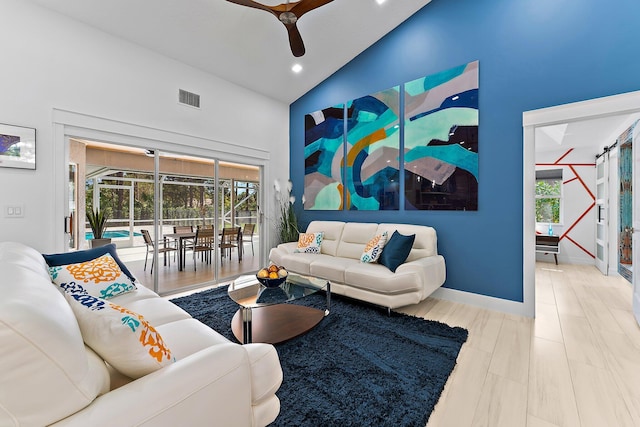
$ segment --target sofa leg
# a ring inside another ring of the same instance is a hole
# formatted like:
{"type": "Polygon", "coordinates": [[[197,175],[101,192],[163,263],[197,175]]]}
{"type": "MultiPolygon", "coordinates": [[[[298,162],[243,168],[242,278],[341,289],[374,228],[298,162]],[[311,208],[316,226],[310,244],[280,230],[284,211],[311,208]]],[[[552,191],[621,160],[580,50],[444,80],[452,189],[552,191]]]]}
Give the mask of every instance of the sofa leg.
{"type": "Polygon", "coordinates": [[[391,308],[389,307],[387,307],[387,314],[389,318],[391,315],[391,308]]]}

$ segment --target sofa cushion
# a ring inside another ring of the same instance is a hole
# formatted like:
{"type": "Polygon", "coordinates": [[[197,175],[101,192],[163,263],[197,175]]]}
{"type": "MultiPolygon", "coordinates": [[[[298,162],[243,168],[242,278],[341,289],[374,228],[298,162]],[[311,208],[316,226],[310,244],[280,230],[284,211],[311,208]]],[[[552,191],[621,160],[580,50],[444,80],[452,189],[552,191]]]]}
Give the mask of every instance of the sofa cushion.
{"type": "Polygon", "coordinates": [[[208,347],[215,346],[215,345],[229,343],[230,341],[213,329],[194,319],[190,318],[164,324],[157,327],[158,332],[162,334],[163,338],[170,347],[177,360],[181,360],[208,347]]]}
{"type": "Polygon", "coordinates": [[[130,278],[126,275],[123,272],[110,254],[107,253],[99,257],[88,261],[65,265],[49,267],[49,271],[52,281],[59,286],[66,283],[75,282],[80,283],[89,295],[105,299],[109,299],[122,294],[133,291],[136,287],[130,278]]]}
{"type": "Polygon", "coordinates": [[[405,262],[411,250],[415,238],[415,234],[408,236],[406,236],[394,231],[393,235],[385,245],[379,258],[378,262],[388,268],[393,272],[395,272],[399,265],[405,262]]]}
{"type": "Polygon", "coordinates": [[[357,263],[345,271],[345,282],[351,287],[362,289],[372,292],[389,295],[420,291],[422,286],[420,278],[415,271],[403,272],[392,272],[383,265],[374,263],[357,263]]]}
{"type": "Polygon", "coordinates": [[[375,236],[367,243],[363,252],[360,258],[361,262],[366,263],[370,263],[377,262],[387,241],[388,237],[388,231],[383,233],[375,236]]]}
{"type": "Polygon", "coordinates": [[[120,305],[143,316],[145,320],[156,327],[163,324],[173,322],[179,320],[191,318],[189,314],[181,308],[164,298],[146,298],[133,301],[125,305],[121,304],[115,299],[109,300],[115,304],[120,305]]]}
{"type": "Polygon", "coordinates": [[[361,262],[357,259],[334,257],[324,255],[317,257],[317,259],[313,260],[310,266],[310,275],[326,279],[330,281],[344,283],[345,279],[345,271],[355,264],[359,264],[361,262]]]}
{"type": "MultiPolygon", "coordinates": [[[[33,268],[42,262],[40,273],[13,263],[0,261],[2,276],[0,283],[0,343],[0,408],[0,425],[49,425],[89,405],[96,396],[109,388],[106,365],[89,360],[75,316],[64,298],[48,278],[42,276],[47,269],[43,260],[34,260],[33,268]]],[[[19,256],[24,246],[10,246],[14,256],[19,256]]],[[[5,259],[7,245],[0,247],[0,259],[5,259]]]]}
{"type": "Polygon", "coordinates": [[[308,226],[306,231],[307,233],[316,232],[323,232],[323,239],[321,247],[321,253],[327,255],[336,256],[338,247],[342,234],[345,223],[338,221],[312,221],[308,226]]]}
{"type": "Polygon", "coordinates": [[[310,274],[310,267],[312,262],[322,257],[328,257],[333,258],[328,255],[324,255],[299,253],[293,253],[280,256],[280,260],[279,265],[283,266],[288,270],[301,274],[310,274]]]}
{"type": "Polygon", "coordinates": [[[42,254],[47,264],[51,267],[84,262],[100,257],[108,252],[118,264],[120,268],[131,280],[135,282],[135,276],[129,271],[124,263],[118,257],[116,249],[116,245],[112,243],[112,244],[86,250],[53,254],[42,254]]]}
{"type": "Polygon", "coordinates": [[[298,243],[296,248],[296,252],[302,253],[306,253],[319,254],[323,238],[323,232],[316,232],[314,233],[300,233],[299,236],[298,243]]]}
{"type": "Polygon", "coordinates": [[[344,226],[341,239],[335,256],[359,260],[367,243],[376,235],[378,225],[374,223],[354,223],[346,223],[344,226]]]}
{"type": "Polygon", "coordinates": [[[83,291],[79,285],[75,287],[63,287],[65,297],[75,315],[81,330],[84,341],[88,345],[106,361],[120,372],[132,378],[139,378],[173,362],[174,358],[158,332],[139,314],[105,300],[90,295],[83,291]]]}

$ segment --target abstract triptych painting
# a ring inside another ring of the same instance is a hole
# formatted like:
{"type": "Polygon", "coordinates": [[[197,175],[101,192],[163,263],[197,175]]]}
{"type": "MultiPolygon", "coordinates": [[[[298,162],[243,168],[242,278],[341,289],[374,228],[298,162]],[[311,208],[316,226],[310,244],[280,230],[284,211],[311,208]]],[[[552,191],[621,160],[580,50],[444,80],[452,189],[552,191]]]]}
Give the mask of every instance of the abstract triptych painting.
{"type": "Polygon", "coordinates": [[[305,173],[304,208],[320,210],[399,210],[403,194],[405,210],[477,210],[478,179],[478,61],[422,78],[339,105],[305,115],[305,173]],[[401,106],[404,113],[404,131],[401,133],[401,106]],[[401,187],[400,173],[404,173],[404,188],[401,187]],[[401,105],[401,92],[405,102],[401,105]]]}

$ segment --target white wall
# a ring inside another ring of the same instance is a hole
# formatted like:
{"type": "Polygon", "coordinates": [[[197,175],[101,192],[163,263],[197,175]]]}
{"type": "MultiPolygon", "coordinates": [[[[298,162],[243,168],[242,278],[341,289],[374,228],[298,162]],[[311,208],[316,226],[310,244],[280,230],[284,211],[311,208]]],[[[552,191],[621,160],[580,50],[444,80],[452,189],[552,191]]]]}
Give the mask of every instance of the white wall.
{"type": "Polygon", "coordinates": [[[59,250],[54,243],[62,225],[55,223],[51,211],[56,203],[56,195],[64,194],[64,188],[56,188],[55,181],[64,182],[53,172],[61,166],[55,164],[53,110],[64,110],[148,128],[181,134],[201,147],[231,145],[265,150],[269,156],[267,183],[288,178],[289,107],[285,104],[263,96],[144,49],[42,8],[16,0],[0,0],[3,23],[0,27],[0,51],[3,55],[0,70],[0,123],[37,128],[36,171],[0,168],[0,240],[14,240],[24,242],[43,252],[59,250]],[[179,105],[177,100],[178,88],[201,94],[201,110],[179,105]],[[26,215],[22,219],[4,218],[5,206],[23,203],[26,215]]]}
{"type": "MultiPolygon", "coordinates": [[[[580,246],[590,253],[595,255],[595,227],[596,213],[595,208],[590,209],[586,215],[581,219],[580,218],[595,201],[591,195],[595,195],[595,166],[583,166],[587,165],[594,165],[596,153],[590,148],[574,148],[569,154],[564,156],[571,148],[564,148],[560,150],[540,152],[536,152],[536,169],[563,169],[563,195],[561,219],[562,224],[553,226],[554,234],[562,236],[569,231],[567,236],[578,244],[573,243],[567,238],[560,239],[560,247],[559,262],[573,264],[595,264],[595,259],[579,247],[580,246]],[[560,166],[546,166],[557,162],[560,166]],[[582,180],[572,178],[576,177],[576,171],[582,180]],[[583,181],[591,194],[584,188],[583,181]]],[[[536,254],[536,260],[553,261],[553,255],[536,254]]],[[[536,231],[547,234],[547,223],[543,225],[537,225],[536,231]]]]}

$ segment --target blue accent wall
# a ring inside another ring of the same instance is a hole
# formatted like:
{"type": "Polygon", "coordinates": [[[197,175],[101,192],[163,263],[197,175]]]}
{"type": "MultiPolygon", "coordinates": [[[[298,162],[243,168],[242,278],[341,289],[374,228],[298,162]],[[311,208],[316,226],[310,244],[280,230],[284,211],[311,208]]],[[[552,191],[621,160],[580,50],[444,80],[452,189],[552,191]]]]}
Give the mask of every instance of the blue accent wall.
{"type": "Polygon", "coordinates": [[[447,276],[445,287],[519,302],[523,301],[522,182],[523,142],[522,112],[530,110],[632,91],[640,90],[640,0],[631,0],[433,0],[401,25],[322,83],[292,104],[290,108],[291,161],[290,172],[297,201],[302,197],[304,173],[304,114],[476,60],[480,61],[479,108],[479,205],[477,212],[432,211],[303,211],[299,202],[295,204],[302,225],[315,219],[369,222],[397,222],[431,225],[438,231],[438,250],[446,258],[447,276]]]}

